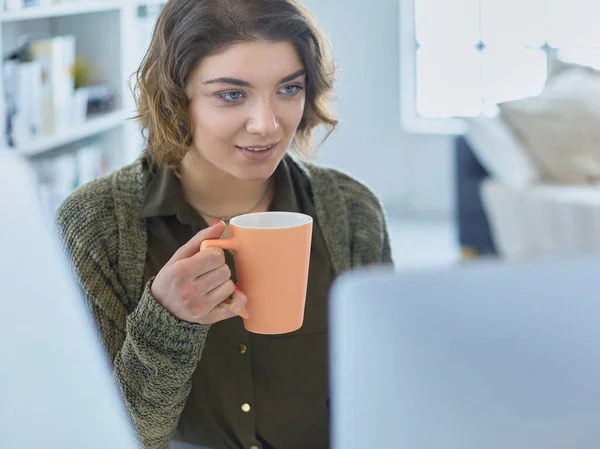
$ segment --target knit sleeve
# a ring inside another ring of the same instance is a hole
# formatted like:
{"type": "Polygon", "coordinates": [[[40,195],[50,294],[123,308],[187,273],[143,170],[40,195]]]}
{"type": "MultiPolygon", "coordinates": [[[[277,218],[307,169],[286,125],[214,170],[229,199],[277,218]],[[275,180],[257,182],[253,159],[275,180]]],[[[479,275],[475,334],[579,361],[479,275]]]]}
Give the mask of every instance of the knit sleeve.
{"type": "Polygon", "coordinates": [[[188,323],[175,318],[152,297],[150,291],[151,279],[143,291],[141,298],[128,298],[125,289],[120,281],[119,254],[119,236],[109,182],[97,181],[75,192],[60,207],[57,216],[57,227],[85,297],[88,306],[94,317],[102,340],[114,367],[114,375],[139,437],[146,449],[167,449],[173,433],[190,392],[192,375],[201,356],[209,326],[188,323]]]}
{"type": "Polygon", "coordinates": [[[350,239],[352,266],[356,267],[368,265],[393,265],[386,215],[379,199],[370,189],[360,182],[345,174],[337,171],[330,171],[334,176],[343,196],[350,230],[350,239]]]}

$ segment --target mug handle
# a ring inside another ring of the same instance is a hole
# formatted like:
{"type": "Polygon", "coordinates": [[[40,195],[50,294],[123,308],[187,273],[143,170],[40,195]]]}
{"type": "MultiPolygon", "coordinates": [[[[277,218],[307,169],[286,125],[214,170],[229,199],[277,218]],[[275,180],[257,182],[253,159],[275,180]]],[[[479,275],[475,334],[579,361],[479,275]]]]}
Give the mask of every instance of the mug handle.
{"type": "MultiPolygon", "coordinates": [[[[238,243],[235,238],[231,237],[226,239],[211,239],[205,240],[201,243],[200,252],[208,248],[216,247],[225,250],[236,251],[238,247],[238,243]]],[[[237,315],[244,319],[248,319],[249,315],[246,307],[237,315]]]]}
{"type": "Polygon", "coordinates": [[[231,237],[232,238],[220,239],[210,239],[204,240],[201,244],[200,249],[201,251],[205,249],[213,247],[217,247],[225,250],[236,251],[238,247],[238,243],[235,238],[231,237]]]}

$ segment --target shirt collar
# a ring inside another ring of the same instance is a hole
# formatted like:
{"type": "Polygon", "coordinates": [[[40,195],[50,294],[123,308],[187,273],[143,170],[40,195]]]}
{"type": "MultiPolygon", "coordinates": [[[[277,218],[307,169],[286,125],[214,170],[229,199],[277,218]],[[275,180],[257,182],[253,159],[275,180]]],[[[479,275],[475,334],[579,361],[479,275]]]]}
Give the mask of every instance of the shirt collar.
{"type": "Polygon", "coordinates": [[[172,169],[168,167],[158,167],[153,170],[149,169],[145,194],[140,217],[145,218],[160,216],[165,216],[176,215],[181,202],[185,202],[179,181],[176,175],[172,169]]]}
{"type": "MultiPolygon", "coordinates": [[[[153,169],[148,168],[146,183],[146,190],[141,211],[141,218],[145,218],[176,215],[180,220],[185,217],[184,221],[188,221],[190,207],[185,200],[178,177],[170,167],[158,167],[153,169]]],[[[291,174],[289,156],[285,156],[274,173],[275,193],[270,210],[298,212],[300,208],[296,188],[291,174]]]]}
{"type": "Polygon", "coordinates": [[[289,156],[285,156],[277,168],[274,174],[275,193],[269,210],[273,211],[300,212],[300,206],[298,202],[298,193],[291,174],[289,156]]]}

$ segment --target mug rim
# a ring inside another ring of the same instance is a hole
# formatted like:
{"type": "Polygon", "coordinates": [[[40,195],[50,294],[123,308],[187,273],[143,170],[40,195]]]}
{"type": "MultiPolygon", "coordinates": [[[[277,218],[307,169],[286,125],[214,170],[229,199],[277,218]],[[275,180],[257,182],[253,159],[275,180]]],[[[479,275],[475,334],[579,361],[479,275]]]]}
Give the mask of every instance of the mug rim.
{"type": "Polygon", "coordinates": [[[244,214],[235,217],[230,220],[230,224],[237,227],[241,228],[250,229],[284,229],[293,228],[297,227],[304,226],[313,222],[313,218],[309,215],[302,213],[298,212],[278,211],[268,211],[266,212],[259,212],[244,214]],[[272,216],[276,215],[283,216],[293,216],[304,219],[303,221],[296,224],[285,226],[275,226],[271,227],[259,226],[253,226],[238,224],[237,222],[244,219],[255,216],[259,216],[262,215],[268,215],[272,216]]]}

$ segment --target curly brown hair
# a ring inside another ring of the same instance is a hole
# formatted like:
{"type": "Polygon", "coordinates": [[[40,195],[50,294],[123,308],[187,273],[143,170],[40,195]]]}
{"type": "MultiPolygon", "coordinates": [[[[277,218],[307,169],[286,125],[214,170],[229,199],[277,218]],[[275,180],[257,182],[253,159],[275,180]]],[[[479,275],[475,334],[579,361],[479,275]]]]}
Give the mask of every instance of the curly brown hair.
{"type": "Polygon", "coordinates": [[[306,72],[306,100],[304,112],[291,147],[306,158],[312,155],[313,130],[319,125],[325,126],[327,130],[326,138],[336,127],[338,122],[329,108],[334,83],[335,69],[328,41],[311,13],[297,0],[168,0],[158,19],[149,48],[135,76],[136,83],[135,90],[138,112],[137,118],[141,123],[144,135],[147,140],[146,151],[156,164],[178,167],[186,153],[192,148],[192,136],[190,118],[188,110],[189,101],[185,90],[190,76],[203,58],[219,53],[238,43],[253,41],[289,41],[295,46],[306,72]]]}

